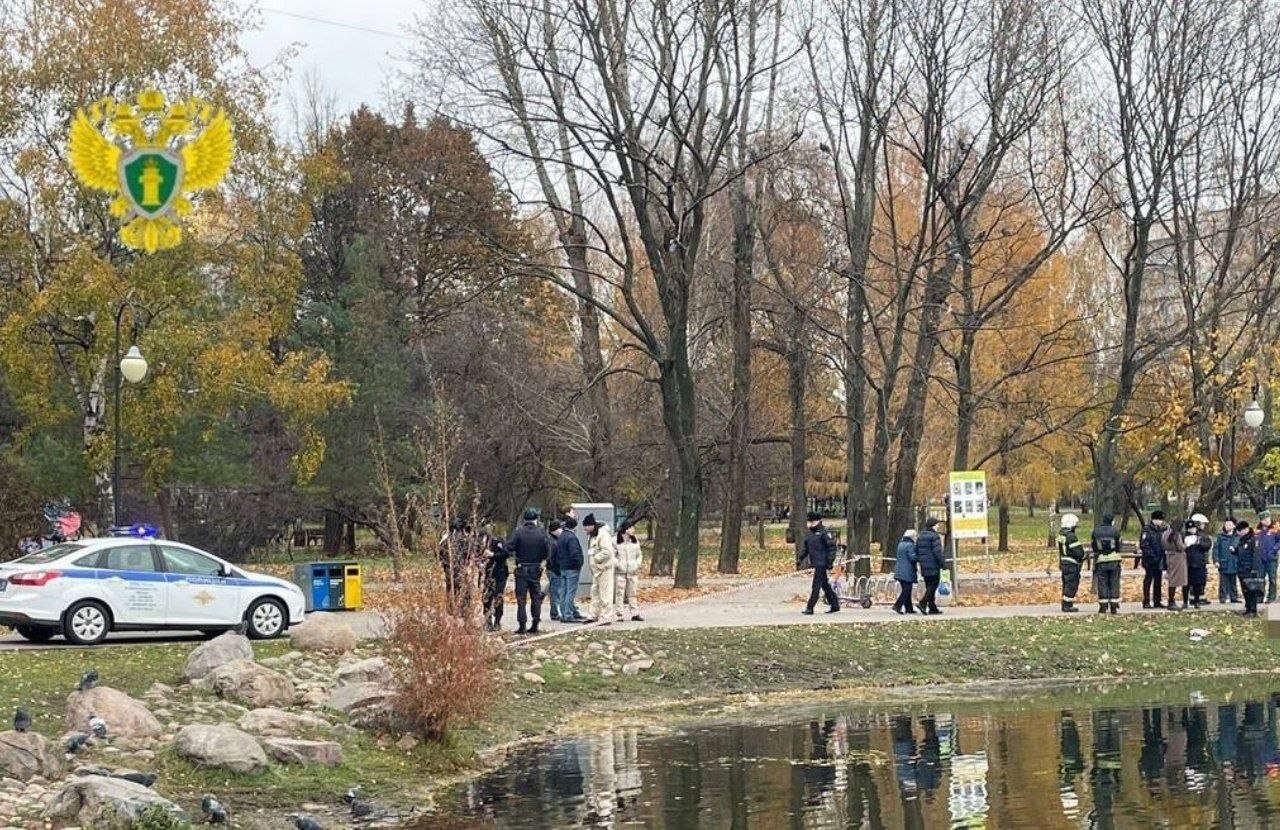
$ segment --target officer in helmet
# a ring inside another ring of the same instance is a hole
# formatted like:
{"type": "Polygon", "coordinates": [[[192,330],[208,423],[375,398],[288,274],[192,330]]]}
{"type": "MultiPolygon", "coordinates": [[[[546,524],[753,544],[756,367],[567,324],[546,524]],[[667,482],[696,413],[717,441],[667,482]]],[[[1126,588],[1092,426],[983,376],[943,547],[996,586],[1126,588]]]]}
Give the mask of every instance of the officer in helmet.
{"type": "Polygon", "coordinates": [[[1078,591],[1085,554],[1083,545],[1075,535],[1080,519],[1074,514],[1065,514],[1062,518],[1057,542],[1059,555],[1063,589],[1061,611],[1071,613],[1078,611],[1074,603],[1078,591]]]}
{"type": "Polygon", "coordinates": [[[1099,613],[1118,614],[1120,599],[1120,589],[1122,562],[1120,553],[1121,539],[1119,531],[1114,525],[1114,515],[1104,514],[1101,523],[1094,529],[1091,536],[1091,544],[1094,560],[1094,571],[1099,604],[1099,613]]]}
{"type": "Polygon", "coordinates": [[[1211,551],[1215,540],[1208,530],[1209,519],[1203,514],[1197,513],[1192,515],[1186,526],[1184,540],[1186,551],[1188,568],[1190,603],[1192,607],[1198,608],[1209,602],[1204,596],[1208,573],[1207,570],[1211,551]]]}

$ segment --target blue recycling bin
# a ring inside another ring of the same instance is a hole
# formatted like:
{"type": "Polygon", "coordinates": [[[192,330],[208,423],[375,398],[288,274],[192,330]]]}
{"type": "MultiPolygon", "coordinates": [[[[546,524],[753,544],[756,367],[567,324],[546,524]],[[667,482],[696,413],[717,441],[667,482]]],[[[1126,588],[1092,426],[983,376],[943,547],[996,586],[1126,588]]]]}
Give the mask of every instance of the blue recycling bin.
{"type": "MultiPolygon", "coordinates": [[[[353,566],[358,574],[358,564],[345,562],[312,562],[296,564],[294,570],[294,581],[303,592],[306,602],[306,612],[343,610],[347,608],[348,578],[348,569],[353,566]]],[[[358,588],[359,575],[356,576],[357,590],[352,592],[355,605],[359,605],[361,601],[358,588]]]]}

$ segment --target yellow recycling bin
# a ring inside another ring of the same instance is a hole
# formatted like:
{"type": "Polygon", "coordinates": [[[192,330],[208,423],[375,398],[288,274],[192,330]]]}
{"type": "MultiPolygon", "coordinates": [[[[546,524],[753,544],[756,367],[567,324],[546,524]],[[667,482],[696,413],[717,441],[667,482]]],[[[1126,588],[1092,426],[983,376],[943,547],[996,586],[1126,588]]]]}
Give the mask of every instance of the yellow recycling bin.
{"type": "Polygon", "coordinates": [[[349,609],[357,609],[363,606],[363,586],[361,566],[359,563],[345,563],[344,568],[344,608],[349,609]]]}

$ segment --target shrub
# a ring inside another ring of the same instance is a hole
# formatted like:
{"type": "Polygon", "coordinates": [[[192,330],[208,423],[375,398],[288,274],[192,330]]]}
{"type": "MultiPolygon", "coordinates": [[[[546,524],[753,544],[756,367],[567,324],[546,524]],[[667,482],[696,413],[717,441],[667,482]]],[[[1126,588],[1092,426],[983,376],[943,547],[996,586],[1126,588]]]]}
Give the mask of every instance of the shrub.
{"type": "Polygon", "coordinates": [[[482,630],[477,591],[467,592],[466,607],[450,610],[442,581],[436,573],[398,585],[384,602],[389,635],[383,650],[393,669],[394,692],[390,704],[399,726],[434,741],[442,740],[451,729],[479,721],[501,690],[500,662],[504,649],[501,639],[482,630]]]}

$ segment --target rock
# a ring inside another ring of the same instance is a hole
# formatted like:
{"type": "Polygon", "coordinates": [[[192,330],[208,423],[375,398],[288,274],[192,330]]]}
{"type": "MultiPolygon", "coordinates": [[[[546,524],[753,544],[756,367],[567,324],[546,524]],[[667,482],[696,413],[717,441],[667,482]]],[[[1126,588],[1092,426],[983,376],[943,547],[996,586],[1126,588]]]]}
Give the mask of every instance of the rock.
{"type": "Polygon", "coordinates": [[[603,668],[601,672],[602,677],[612,677],[616,676],[616,672],[608,668],[603,668]]]}
{"type": "Polygon", "coordinates": [[[564,658],[566,662],[571,665],[576,665],[581,662],[581,658],[576,654],[571,653],[564,658]]]}
{"type": "Polygon", "coordinates": [[[392,682],[392,672],[389,663],[383,657],[375,657],[356,662],[340,669],[337,673],[338,681],[344,685],[360,683],[371,683],[388,684],[392,682]]]}
{"type": "Polygon", "coordinates": [[[302,651],[318,651],[334,653],[344,653],[354,650],[358,643],[356,635],[349,625],[334,618],[333,614],[313,613],[302,623],[290,629],[290,643],[294,649],[302,651]]]}
{"type": "Polygon", "coordinates": [[[417,738],[412,735],[406,734],[394,743],[396,747],[404,751],[411,751],[417,747],[419,742],[417,738]]]}
{"type": "Polygon", "coordinates": [[[110,737],[149,737],[161,734],[163,730],[161,724],[144,704],[125,694],[109,687],[99,686],[87,691],[71,693],[67,700],[67,724],[70,729],[84,731],[91,714],[97,714],[107,722],[110,737]]]}
{"type": "Polygon", "coordinates": [[[238,725],[241,730],[266,736],[289,737],[308,732],[326,730],[330,724],[316,715],[294,713],[272,708],[260,708],[250,711],[239,718],[238,725]]]}
{"type": "Polygon", "coordinates": [[[14,779],[18,782],[25,782],[37,777],[56,777],[62,774],[63,765],[61,753],[44,736],[37,733],[8,731],[0,733],[0,773],[6,776],[6,780],[14,779]]]}
{"type": "Polygon", "coordinates": [[[214,669],[207,677],[208,682],[222,696],[247,703],[255,708],[292,705],[296,692],[293,682],[287,676],[248,660],[237,660],[214,669]]]}
{"type": "Polygon", "coordinates": [[[341,745],[335,742],[325,741],[314,741],[272,737],[264,739],[262,746],[271,758],[283,764],[311,764],[325,766],[335,766],[342,763],[343,754],[341,745]]]}
{"type": "Polygon", "coordinates": [[[549,659],[551,655],[546,649],[541,648],[534,651],[533,655],[535,659],[540,660],[545,660],[549,659]]]}
{"type": "Polygon", "coordinates": [[[627,675],[637,675],[639,672],[651,669],[654,665],[654,661],[650,659],[640,659],[631,661],[625,664],[622,669],[623,673],[627,675]]]}
{"type": "Polygon", "coordinates": [[[326,707],[348,714],[358,710],[381,705],[387,701],[391,694],[390,690],[382,684],[370,683],[362,683],[336,687],[331,693],[326,703],[326,707]]]}
{"type": "Polygon", "coordinates": [[[162,683],[154,682],[143,697],[164,699],[172,695],[175,690],[171,687],[162,683]]]}
{"type": "Polygon", "coordinates": [[[153,808],[163,809],[179,821],[185,822],[188,818],[183,810],[147,787],[124,780],[100,776],[83,776],[70,779],[45,808],[42,816],[47,819],[82,824],[95,824],[111,821],[113,813],[116,827],[132,827],[142,813],[153,808]]]}
{"type": "Polygon", "coordinates": [[[260,772],[267,767],[268,759],[258,741],[248,734],[225,724],[215,726],[197,725],[183,727],[177,734],[174,741],[174,749],[180,755],[202,766],[223,768],[242,773],[260,772]]]}
{"type": "Polygon", "coordinates": [[[533,672],[525,672],[522,676],[522,680],[537,685],[545,684],[545,679],[541,676],[533,672]]]}
{"type": "Polygon", "coordinates": [[[601,652],[605,651],[605,646],[598,642],[590,642],[587,647],[587,653],[596,652],[601,652]]]}
{"type": "Polygon", "coordinates": [[[253,661],[255,656],[249,639],[233,632],[227,632],[195,648],[189,656],[183,671],[183,677],[190,682],[205,677],[218,667],[240,660],[253,661]]]}

